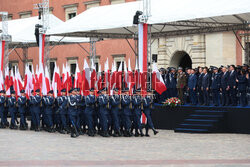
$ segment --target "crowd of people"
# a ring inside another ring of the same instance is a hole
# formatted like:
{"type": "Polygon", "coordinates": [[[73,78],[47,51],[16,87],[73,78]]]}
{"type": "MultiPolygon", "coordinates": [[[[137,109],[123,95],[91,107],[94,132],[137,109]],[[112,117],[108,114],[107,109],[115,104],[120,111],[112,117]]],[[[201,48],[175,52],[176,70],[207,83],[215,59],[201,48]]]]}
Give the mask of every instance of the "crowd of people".
{"type": "Polygon", "coordinates": [[[32,95],[27,98],[24,90],[21,90],[21,96],[17,97],[16,92],[12,89],[10,97],[6,97],[5,91],[1,89],[0,104],[0,117],[1,119],[0,128],[18,129],[17,123],[19,123],[19,130],[28,130],[27,115],[31,115],[31,125],[30,130],[39,131],[44,130],[50,132],[55,132],[57,131],[63,134],[70,133],[72,137],[78,137],[78,136],[86,133],[90,136],[94,136],[98,134],[104,137],[114,136],[115,137],[123,136],[128,137],[149,136],[149,129],[153,130],[155,136],[158,132],[154,127],[151,117],[151,112],[153,100],[152,91],[148,90],[146,95],[141,96],[141,89],[135,90],[133,95],[129,95],[129,89],[125,88],[121,94],[118,89],[114,89],[113,95],[108,96],[107,87],[98,92],[98,97],[92,87],[88,96],[81,96],[79,88],[75,88],[68,91],[69,95],[66,95],[66,89],[61,89],[61,96],[54,98],[53,94],[53,90],[49,91],[47,96],[41,96],[39,89],[32,91],[32,95]],[[144,112],[146,121],[145,128],[145,135],[143,132],[144,123],[141,121],[142,113],[144,112]],[[9,113],[11,119],[9,123],[7,117],[9,113]],[[20,123],[17,118],[17,114],[20,115],[20,123]]]}
{"type": "Polygon", "coordinates": [[[235,106],[239,105],[243,107],[247,106],[249,102],[250,84],[250,70],[249,65],[245,64],[242,66],[237,66],[237,67],[233,65],[217,67],[211,66],[210,68],[206,67],[199,67],[194,69],[188,68],[184,69],[180,67],[176,70],[175,68],[161,69],[160,70],[167,89],[163,94],[158,96],[159,102],[164,102],[168,98],[177,97],[181,100],[182,104],[200,105],[211,106],[235,106]]]}

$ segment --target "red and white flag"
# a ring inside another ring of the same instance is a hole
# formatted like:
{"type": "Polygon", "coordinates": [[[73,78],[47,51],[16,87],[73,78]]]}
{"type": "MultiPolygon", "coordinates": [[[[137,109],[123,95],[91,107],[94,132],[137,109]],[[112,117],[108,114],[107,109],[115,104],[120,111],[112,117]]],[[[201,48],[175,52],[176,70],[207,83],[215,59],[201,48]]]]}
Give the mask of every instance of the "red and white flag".
{"type": "Polygon", "coordinates": [[[167,89],[164,83],[162,76],[159,71],[157,67],[156,63],[153,63],[152,70],[152,88],[157,92],[160,94],[161,94],[165,91],[167,90],[167,89]]]}
{"type": "Polygon", "coordinates": [[[80,88],[81,90],[82,85],[81,87],[82,83],[82,75],[79,69],[78,62],[76,65],[75,77],[74,80],[74,88],[80,88]]]}
{"type": "Polygon", "coordinates": [[[144,93],[146,91],[147,87],[147,60],[148,38],[148,25],[144,23],[140,23],[138,26],[138,50],[139,66],[141,81],[141,85],[142,93],[144,93]]]}
{"type": "Polygon", "coordinates": [[[0,63],[1,69],[0,67],[1,72],[3,72],[4,60],[5,45],[5,41],[0,41],[0,63]]]}
{"type": "Polygon", "coordinates": [[[141,87],[140,84],[141,86],[140,81],[140,75],[138,65],[137,59],[136,61],[135,70],[134,77],[135,89],[137,89],[141,87]]]}
{"type": "Polygon", "coordinates": [[[91,88],[94,88],[95,89],[96,75],[96,68],[94,63],[92,59],[91,64],[91,88]]]}
{"type": "Polygon", "coordinates": [[[102,76],[101,65],[100,65],[98,70],[96,83],[95,86],[96,90],[102,90],[102,76]]]}
{"type": "Polygon", "coordinates": [[[20,92],[23,88],[23,82],[20,75],[19,71],[16,67],[15,69],[14,84],[14,90],[16,91],[16,95],[19,96],[21,95],[20,92]]]}
{"type": "MultiPolygon", "coordinates": [[[[31,80],[33,80],[31,71],[30,70],[28,65],[26,65],[25,72],[24,87],[27,99],[28,97],[28,100],[31,94],[31,90],[33,90],[34,84],[33,86],[33,81],[31,80]]],[[[33,66],[32,67],[33,69],[33,66]]]]}
{"type": "Polygon", "coordinates": [[[135,85],[134,77],[131,66],[130,59],[128,61],[128,79],[127,79],[129,84],[128,85],[130,92],[130,94],[132,94],[134,85],[135,85]]]}
{"type": "Polygon", "coordinates": [[[59,95],[60,97],[61,91],[61,81],[59,67],[55,64],[53,77],[52,86],[54,93],[54,97],[57,97],[59,95]]]}
{"type": "Polygon", "coordinates": [[[121,92],[122,86],[122,71],[123,73],[122,69],[123,63],[122,61],[120,64],[117,72],[115,72],[115,77],[116,75],[115,79],[116,77],[115,85],[113,85],[112,90],[115,88],[119,89],[121,92]]]}
{"type": "Polygon", "coordinates": [[[52,90],[51,82],[48,70],[48,68],[46,65],[45,70],[45,80],[46,90],[48,93],[51,89],[52,90]]]}
{"type": "Polygon", "coordinates": [[[108,57],[105,63],[104,70],[104,87],[108,88],[108,95],[109,94],[110,94],[109,90],[110,91],[109,87],[110,81],[110,75],[109,64],[108,57]]]}
{"type": "Polygon", "coordinates": [[[83,88],[85,90],[84,95],[85,93],[85,96],[89,94],[89,90],[91,85],[91,71],[87,62],[85,58],[84,63],[83,78],[84,81],[83,88]]]}

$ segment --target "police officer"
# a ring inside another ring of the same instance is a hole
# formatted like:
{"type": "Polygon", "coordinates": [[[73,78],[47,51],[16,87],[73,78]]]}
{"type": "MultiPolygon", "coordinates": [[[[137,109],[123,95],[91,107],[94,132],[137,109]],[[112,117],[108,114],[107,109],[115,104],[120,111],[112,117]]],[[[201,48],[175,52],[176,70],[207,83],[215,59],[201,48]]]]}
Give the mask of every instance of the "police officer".
{"type": "Polygon", "coordinates": [[[40,89],[37,89],[35,92],[35,96],[30,96],[30,102],[32,105],[34,124],[35,131],[38,131],[36,132],[40,131],[40,108],[42,99],[40,95],[40,89]]]}
{"type": "Polygon", "coordinates": [[[94,136],[93,118],[93,114],[95,109],[96,98],[94,94],[95,92],[94,93],[94,88],[91,88],[90,91],[90,96],[89,94],[86,98],[86,104],[85,115],[88,128],[88,135],[90,136],[94,136]]]}
{"type": "Polygon", "coordinates": [[[204,74],[202,78],[202,85],[201,89],[203,94],[204,105],[209,106],[209,95],[210,81],[210,77],[208,73],[208,69],[206,68],[204,68],[203,71],[204,74]]]}
{"type": "Polygon", "coordinates": [[[74,138],[79,136],[79,134],[77,130],[78,129],[77,122],[77,104],[76,91],[77,91],[76,89],[72,89],[71,91],[70,89],[70,96],[68,98],[69,106],[68,110],[69,112],[69,116],[72,127],[71,128],[71,137],[75,137],[74,138]]]}
{"type": "Polygon", "coordinates": [[[219,106],[219,92],[221,81],[221,76],[218,72],[218,68],[216,67],[213,68],[213,73],[211,79],[211,87],[212,93],[213,105],[215,106],[219,106]]]}
{"type": "Polygon", "coordinates": [[[66,119],[67,109],[68,99],[66,95],[66,89],[62,89],[61,92],[61,96],[57,97],[57,99],[58,107],[59,107],[57,112],[59,112],[61,122],[60,133],[65,134],[67,130],[67,124],[66,119]]]}
{"type": "Polygon", "coordinates": [[[141,89],[140,88],[138,89],[133,93],[135,93],[133,97],[132,98],[133,111],[132,115],[133,114],[135,130],[135,137],[138,137],[139,135],[144,136],[143,132],[142,131],[141,118],[142,113],[141,108],[141,103],[142,105],[140,93],[142,91],[140,91],[141,89]],[[138,131],[138,129],[140,131],[140,135],[138,131]]]}
{"type": "Polygon", "coordinates": [[[4,115],[6,102],[5,92],[6,91],[2,90],[0,92],[0,116],[1,120],[0,124],[0,128],[5,128],[6,127],[6,123],[4,115]]]}
{"type": "Polygon", "coordinates": [[[10,130],[11,129],[16,129],[18,128],[16,124],[16,117],[17,109],[16,104],[17,104],[16,102],[16,98],[15,91],[11,91],[11,95],[8,100],[8,110],[10,114],[11,118],[10,130]]]}
{"type": "Polygon", "coordinates": [[[80,88],[75,89],[77,90],[76,94],[77,102],[77,125],[79,129],[78,130],[78,131],[81,136],[83,133],[82,129],[81,128],[82,125],[84,128],[85,124],[84,110],[85,104],[85,98],[81,96],[83,95],[80,94],[80,88]]]}
{"type": "Polygon", "coordinates": [[[155,136],[158,132],[154,127],[153,122],[151,116],[151,111],[153,103],[153,99],[152,97],[151,90],[147,90],[147,95],[143,98],[142,103],[143,101],[143,111],[147,119],[146,129],[146,133],[145,136],[148,137],[149,137],[148,131],[150,127],[153,131],[155,136]]]}
{"type": "Polygon", "coordinates": [[[238,84],[238,90],[240,94],[240,104],[243,108],[244,107],[247,105],[246,101],[247,97],[246,94],[247,90],[248,80],[246,76],[246,72],[243,68],[240,72],[240,73],[237,77],[236,81],[238,84]]]}
{"type": "Polygon", "coordinates": [[[123,111],[123,116],[125,129],[124,134],[125,137],[131,137],[132,135],[131,131],[130,133],[131,125],[131,120],[130,118],[131,114],[131,110],[130,106],[131,102],[131,97],[129,95],[129,88],[125,88],[124,91],[124,95],[122,97],[121,104],[123,109],[122,113],[123,111]]]}
{"type": "Polygon", "coordinates": [[[229,95],[231,104],[234,106],[238,105],[237,104],[237,100],[236,95],[237,94],[236,89],[237,84],[236,82],[237,74],[235,70],[235,66],[233,65],[232,64],[229,68],[228,86],[227,90],[229,90],[229,95]]]}
{"type": "Polygon", "coordinates": [[[116,87],[114,90],[114,95],[110,96],[110,100],[109,100],[110,102],[111,112],[113,123],[114,132],[113,136],[116,137],[121,136],[120,127],[120,116],[119,118],[120,112],[120,108],[121,102],[120,95],[118,93],[119,90],[116,87]]]}
{"type": "Polygon", "coordinates": [[[190,76],[188,78],[188,89],[190,97],[191,103],[192,105],[196,105],[197,101],[196,94],[197,78],[196,73],[195,75],[195,70],[193,69],[192,68],[190,76]]]}
{"type": "Polygon", "coordinates": [[[45,109],[44,114],[45,118],[44,118],[45,120],[46,128],[48,132],[52,132],[54,131],[53,128],[53,116],[52,118],[53,111],[54,99],[53,94],[53,90],[51,90],[48,92],[48,96],[43,97],[43,101],[45,109]]]}
{"type": "Polygon", "coordinates": [[[25,116],[26,112],[26,106],[27,100],[25,94],[25,90],[22,90],[20,91],[21,95],[18,99],[17,104],[18,102],[18,109],[20,116],[20,130],[27,130],[28,127],[26,125],[26,120],[25,116]]]}
{"type": "Polygon", "coordinates": [[[220,90],[222,93],[222,99],[221,97],[222,101],[221,102],[222,106],[226,106],[229,105],[229,97],[228,84],[228,80],[229,74],[226,67],[222,67],[221,77],[220,90]]]}
{"type": "Polygon", "coordinates": [[[108,130],[108,116],[109,112],[108,110],[109,98],[106,94],[107,88],[103,88],[101,92],[100,90],[101,96],[100,94],[98,98],[99,108],[99,112],[100,120],[102,131],[101,136],[105,137],[109,137],[108,130]]]}

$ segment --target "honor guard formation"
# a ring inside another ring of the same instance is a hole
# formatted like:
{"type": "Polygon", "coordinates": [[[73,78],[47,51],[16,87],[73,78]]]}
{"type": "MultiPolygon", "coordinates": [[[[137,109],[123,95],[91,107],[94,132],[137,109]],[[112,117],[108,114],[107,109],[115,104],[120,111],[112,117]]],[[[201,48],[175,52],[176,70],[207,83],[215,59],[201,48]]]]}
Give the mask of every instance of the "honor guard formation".
{"type": "Polygon", "coordinates": [[[151,116],[151,111],[153,107],[153,95],[151,90],[149,90],[141,96],[141,89],[135,90],[133,95],[129,95],[129,89],[125,88],[121,94],[118,89],[114,89],[113,95],[108,95],[107,88],[104,88],[100,91],[98,91],[98,96],[94,95],[96,94],[93,88],[90,89],[90,94],[87,96],[81,96],[79,87],[69,90],[69,96],[66,96],[66,89],[61,89],[61,96],[54,98],[52,89],[47,96],[40,96],[40,89],[33,91],[31,91],[32,95],[27,97],[24,90],[21,90],[21,96],[17,97],[15,91],[11,91],[11,96],[7,97],[4,90],[0,91],[0,112],[1,122],[0,127],[3,128],[18,129],[17,123],[20,130],[28,130],[27,117],[31,116],[31,123],[30,130],[33,130],[37,132],[43,130],[49,132],[58,132],[62,134],[71,134],[71,137],[77,137],[86,133],[87,135],[91,136],[100,135],[104,137],[112,136],[117,137],[122,136],[127,137],[136,136],[134,137],[145,136],[149,137],[149,129],[153,130],[155,136],[158,132],[154,127],[151,116]],[[147,120],[146,125],[141,123],[142,113],[144,113],[147,120]],[[9,115],[11,118],[9,123],[7,119],[9,115]],[[20,117],[20,123],[18,120],[18,114],[20,117]],[[143,128],[145,126],[145,133],[144,135],[143,128]]]}

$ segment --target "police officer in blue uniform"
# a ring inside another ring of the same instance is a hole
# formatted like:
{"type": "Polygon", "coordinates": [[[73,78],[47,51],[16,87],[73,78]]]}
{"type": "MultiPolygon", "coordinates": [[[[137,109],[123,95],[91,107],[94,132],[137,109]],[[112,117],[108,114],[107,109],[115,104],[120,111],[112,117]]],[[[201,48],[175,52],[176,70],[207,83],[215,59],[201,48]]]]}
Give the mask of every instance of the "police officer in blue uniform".
{"type": "Polygon", "coordinates": [[[0,116],[1,120],[0,124],[0,128],[5,128],[6,126],[6,121],[4,116],[5,108],[6,103],[5,90],[1,90],[0,93],[0,116]]]}
{"type": "Polygon", "coordinates": [[[41,112],[40,108],[42,100],[41,96],[40,95],[40,89],[37,89],[35,92],[36,95],[34,96],[30,96],[30,104],[32,104],[33,115],[34,125],[35,131],[40,131],[40,116],[41,112]]]}
{"type": "Polygon", "coordinates": [[[22,90],[20,91],[21,95],[18,99],[17,104],[18,102],[18,109],[20,116],[20,130],[27,130],[28,127],[26,125],[26,120],[25,116],[26,112],[26,108],[27,100],[25,94],[25,90],[22,90]]]}
{"type": "Polygon", "coordinates": [[[60,120],[61,123],[60,132],[60,133],[65,134],[68,130],[66,118],[67,111],[68,99],[66,95],[66,89],[62,89],[61,92],[61,96],[57,97],[57,99],[58,107],[59,107],[57,112],[59,112],[61,122],[60,120]]]}
{"type": "Polygon", "coordinates": [[[113,123],[114,134],[112,135],[115,137],[121,136],[120,127],[120,118],[119,114],[120,116],[121,99],[119,94],[118,93],[119,90],[116,87],[114,90],[114,95],[110,96],[110,100],[109,100],[110,102],[111,112],[113,123]]]}
{"type": "Polygon", "coordinates": [[[77,123],[78,131],[80,135],[83,135],[83,130],[82,132],[81,126],[84,126],[85,121],[83,120],[85,119],[84,116],[85,98],[80,94],[80,88],[75,89],[77,90],[76,94],[77,104],[77,123]]]}
{"type": "Polygon", "coordinates": [[[210,75],[208,73],[208,69],[206,68],[204,68],[203,71],[204,74],[202,78],[202,85],[201,89],[203,94],[204,105],[209,106],[209,96],[210,80],[210,75]]]}
{"type": "Polygon", "coordinates": [[[122,110],[123,114],[124,124],[125,128],[124,135],[126,137],[131,137],[132,135],[131,131],[130,133],[131,125],[131,121],[130,116],[132,115],[131,110],[131,106],[130,108],[131,102],[131,96],[129,96],[129,88],[125,88],[124,91],[124,95],[122,96],[121,103],[123,111],[122,110]]]}
{"type": "Polygon", "coordinates": [[[11,129],[16,129],[18,128],[16,124],[16,118],[17,110],[16,103],[17,105],[16,100],[16,98],[15,91],[11,91],[11,95],[8,99],[8,110],[10,114],[11,118],[10,130],[11,129]]]}
{"type": "Polygon", "coordinates": [[[52,113],[53,115],[53,110],[54,100],[55,102],[53,95],[53,90],[51,90],[48,92],[48,96],[43,97],[43,101],[45,109],[44,112],[46,128],[48,132],[54,132],[53,127],[53,120],[52,113]]]}
{"type": "Polygon", "coordinates": [[[69,106],[68,110],[69,112],[69,116],[72,127],[71,128],[71,137],[73,137],[74,138],[79,136],[79,134],[77,130],[78,128],[79,130],[77,123],[77,112],[78,114],[77,109],[77,104],[76,91],[77,91],[76,89],[72,89],[70,92],[70,96],[68,98],[69,106]]]}
{"type": "Polygon", "coordinates": [[[215,106],[219,106],[220,102],[219,103],[220,96],[219,98],[219,93],[221,81],[221,74],[218,73],[218,68],[216,67],[213,68],[213,73],[211,79],[211,85],[212,95],[213,105],[215,106]]]}
{"type": "Polygon", "coordinates": [[[233,65],[232,64],[229,68],[228,86],[230,101],[231,105],[236,106],[237,104],[237,100],[236,96],[237,92],[236,90],[237,86],[236,80],[237,78],[237,74],[235,70],[235,66],[233,65]]]}
{"type": "Polygon", "coordinates": [[[190,76],[188,78],[188,89],[191,102],[192,105],[196,105],[197,101],[196,93],[197,79],[197,75],[195,74],[195,70],[193,69],[192,68],[190,76]]]}
{"type": "Polygon", "coordinates": [[[138,137],[139,135],[144,136],[143,132],[142,131],[141,118],[142,114],[141,105],[142,104],[141,100],[141,96],[140,94],[141,90],[140,88],[135,91],[135,95],[132,98],[133,113],[131,114],[133,114],[135,130],[135,137],[138,137]],[[140,135],[138,131],[138,129],[140,131],[140,135]]]}
{"type": "Polygon", "coordinates": [[[221,97],[222,101],[221,102],[222,106],[228,106],[229,104],[229,97],[228,84],[228,80],[229,74],[226,67],[223,66],[222,68],[221,77],[220,90],[222,93],[222,99],[221,97]]]}
{"type": "Polygon", "coordinates": [[[94,136],[93,118],[93,114],[95,109],[96,98],[94,94],[95,92],[94,93],[94,88],[91,88],[90,91],[90,96],[89,94],[86,98],[86,102],[85,100],[86,104],[85,115],[88,128],[88,135],[90,136],[94,136]]]}
{"type": "Polygon", "coordinates": [[[247,97],[246,94],[247,90],[248,80],[246,76],[246,71],[243,69],[242,69],[237,77],[236,81],[238,84],[238,90],[240,94],[240,104],[243,108],[244,107],[247,105],[246,101],[247,97]]]}
{"type": "Polygon", "coordinates": [[[149,132],[149,128],[151,128],[153,131],[155,136],[158,132],[154,127],[154,126],[151,116],[151,110],[153,106],[153,100],[151,90],[147,90],[147,95],[143,98],[142,103],[143,101],[143,111],[147,119],[146,129],[146,133],[145,136],[148,137],[149,137],[148,130],[149,132]]]}
{"type": "Polygon", "coordinates": [[[99,92],[101,93],[98,97],[99,110],[100,122],[102,130],[101,134],[100,135],[104,137],[108,137],[110,136],[108,132],[108,115],[109,113],[108,108],[109,102],[109,98],[106,93],[107,89],[108,88],[103,88],[102,91],[99,92]]]}

